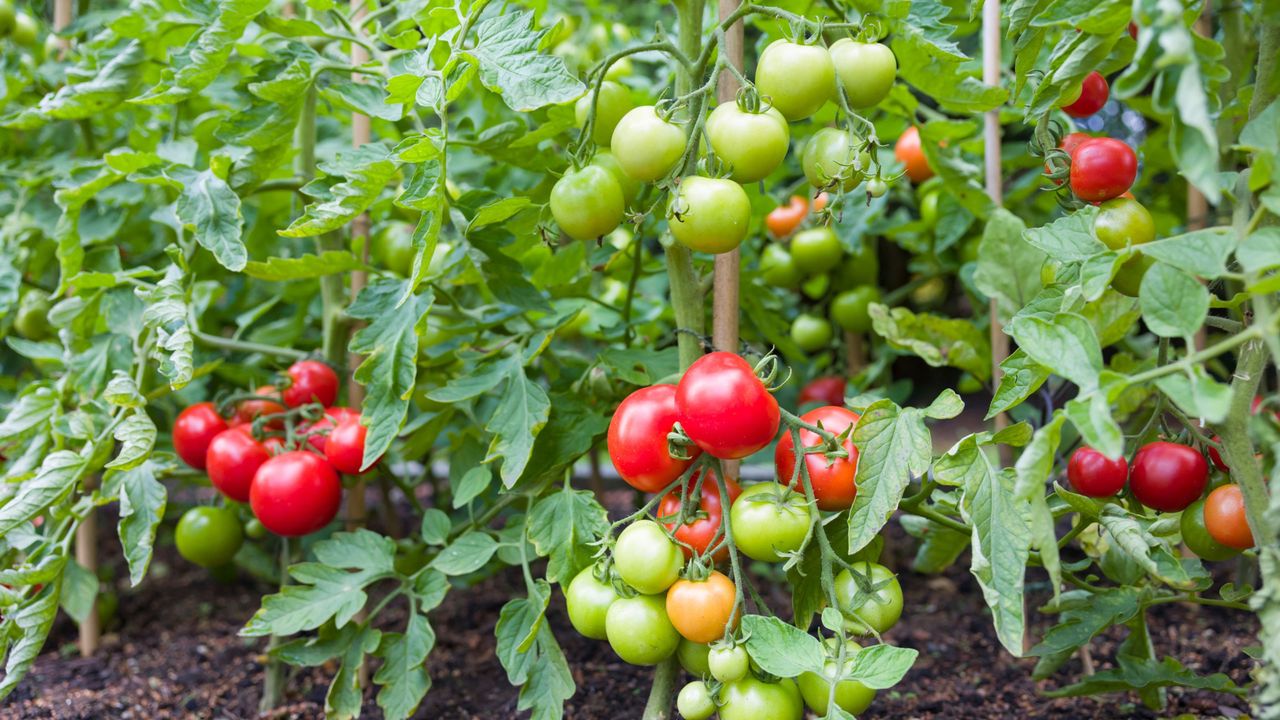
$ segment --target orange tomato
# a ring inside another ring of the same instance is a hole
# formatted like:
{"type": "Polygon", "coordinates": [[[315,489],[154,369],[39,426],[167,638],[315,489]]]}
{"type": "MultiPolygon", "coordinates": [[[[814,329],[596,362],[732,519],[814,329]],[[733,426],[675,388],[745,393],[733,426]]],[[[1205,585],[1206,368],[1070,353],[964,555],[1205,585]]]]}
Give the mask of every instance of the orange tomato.
{"type": "Polygon", "coordinates": [[[681,636],[693,642],[709,643],[722,637],[733,615],[736,589],[731,579],[717,571],[713,571],[706,580],[698,581],[680,579],[667,590],[666,607],[668,617],[681,636]]]}
{"type": "Polygon", "coordinates": [[[911,126],[906,129],[899,138],[895,146],[895,157],[905,165],[907,177],[914,183],[920,183],[932,177],[935,173],[930,167],[922,151],[918,128],[911,126]]]}
{"type": "Polygon", "coordinates": [[[1206,499],[1204,507],[1205,528],[1214,540],[1229,547],[1237,549],[1246,549],[1254,546],[1254,540],[1246,518],[1244,503],[1241,490],[1237,484],[1227,484],[1214,489],[1206,499]]]}
{"type": "Polygon", "coordinates": [[[803,221],[809,210],[809,204],[805,198],[798,196],[792,196],[788,204],[784,206],[780,205],[769,213],[766,217],[766,225],[770,233],[779,238],[789,236],[803,221]]]}
{"type": "Polygon", "coordinates": [[[820,192],[813,201],[811,209],[812,212],[821,212],[827,205],[829,201],[829,196],[827,192],[820,192]]]}
{"type": "MultiPolygon", "coordinates": [[[[264,400],[251,399],[240,402],[237,407],[231,424],[245,424],[252,423],[257,417],[272,414],[282,413],[286,410],[281,403],[264,400]]],[[[265,397],[279,398],[280,394],[276,387],[271,385],[264,385],[254,390],[254,395],[265,397]]],[[[282,422],[270,423],[274,426],[282,426],[282,422]]]]}

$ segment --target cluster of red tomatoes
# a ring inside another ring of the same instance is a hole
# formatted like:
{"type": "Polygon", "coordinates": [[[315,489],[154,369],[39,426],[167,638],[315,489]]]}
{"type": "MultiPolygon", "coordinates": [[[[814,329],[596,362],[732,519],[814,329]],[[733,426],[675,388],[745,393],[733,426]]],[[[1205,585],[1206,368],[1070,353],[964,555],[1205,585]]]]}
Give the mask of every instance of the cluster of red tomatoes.
{"type": "MultiPolygon", "coordinates": [[[[747,361],[732,353],[714,352],[691,364],[677,385],[656,385],[635,391],[622,402],[611,420],[606,444],[615,467],[625,481],[642,492],[664,493],[654,519],[640,519],[628,525],[616,540],[609,559],[581,571],[564,590],[571,622],[584,636],[607,640],[622,660],[639,665],[654,665],[676,654],[688,672],[714,681],[695,680],[682,690],[677,704],[685,718],[707,718],[718,709],[722,719],[761,717],[800,720],[805,703],[815,712],[826,713],[830,684],[838,679],[835,667],[824,677],[811,673],[794,680],[767,681],[750,674],[747,651],[734,636],[743,606],[740,588],[714,565],[728,557],[730,540],[739,553],[760,562],[780,562],[803,548],[819,511],[848,510],[856,495],[855,475],[858,455],[850,436],[859,416],[838,405],[822,406],[801,416],[803,422],[833,434],[835,443],[808,429],[798,431],[816,509],[810,505],[797,465],[792,433],[785,433],[774,452],[778,480],[741,488],[731,477],[719,478],[709,466],[694,467],[703,453],[724,460],[741,460],[773,443],[781,425],[781,408],[747,361]],[[766,708],[761,716],[748,710],[766,708]]],[[[887,631],[902,614],[902,591],[890,570],[872,562],[858,562],[856,575],[846,568],[835,577],[836,593],[849,632],[871,634],[887,631]]],[[[860,713],[870,704],[875,692],[854,681],[837,681],[836,702],[848,712],[860,713]]],[[[851,641],[846,654],[850,663],[859,646],[851,641]]]]}
{"type": "MultiPolygon", "coordinates": [[[[287,369],[284,389],[269,385],[257,388],[251,398],[239,401],[230,417],[224,417],[211,401],[186,407],[177,417],[172,434],[176,454],[191,467],[206,471],[212,485],[228,500],[249,504],[254,517],[264,529],[284,537],[304,536],[322,529],[334,519],[341,505],[342,487],[339,473],[360,474],[367,430],[358,411],[334,405],[338,396],[338,377],[331,367],[317,360],[302,360],[287,369]]],[[[184,515],[178,526],[178,548],[186,558],[205,566],[223,565],[234,555],[242,540],[235,510],[230,508],[196,507],[184,515]]]]}
{"type": "MultiPolygon", "coordinates": [[[[710,152],[723,168],[722,176],[693,175],[682,178],[670,202],[668,227],[677,242],[699,252],[722,253],[736,249],[746,237],[751,217],[750,201],[741,184],[761,181],[784,161],[790,145],[790,122],[802,121],[842,94],[852,108],[870,108],[886,98],[896,77],[896,58],[887,46],[844,38],[827,47],[780,40],[766,47],[757,62],[753,92],[742,96],[738,102],[718,105],[703,121],[696,119],[694,131],[704,128],[710,152]]],[[[684,108],[651,105],[633,106],[630,91],[617,81],[606,80],[583,96],[575,107],[579,124],[599,148],[589,164],[569,170],[552,188],[549,205],[555,221],[566,234],[577,239],[595,239],[616,229],[637,199],[644,184],[664,180],[682,168],[688,151],[687,122],[679,117],[684,108]]],[[[845,129],[819,128],[801,153],[805,176],[815,188],[850,191],[865,179],[873,164],[866,140],[845,129]]],[[[888,191],[883,179],[871,177],[867,191],[876,196],[888,191]]]]}

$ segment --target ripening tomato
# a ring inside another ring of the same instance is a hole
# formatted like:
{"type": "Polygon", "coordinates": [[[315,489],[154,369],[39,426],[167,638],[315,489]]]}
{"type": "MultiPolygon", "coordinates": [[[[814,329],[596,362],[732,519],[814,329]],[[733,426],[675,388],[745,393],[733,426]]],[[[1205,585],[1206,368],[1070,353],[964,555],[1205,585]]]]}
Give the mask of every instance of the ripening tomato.
{"type": "Polygon", "coordinates": [[[1068,462],[1067,475],[1073,490],[1083,495],[1099,498],[1113,496],[1119,493],[1123,488],[1128,476],[1128,464],[1123,457],[1112,459],[1090,447],[1082,446],[1073,452],[1068,462]]]}
{"type": "Polygon", "coordinates": [[[202,470],[206,468],[206,457],[209,446],[215,436],[228,429],[228,424],[218,413],[212,402],[202,402],[184,409],[176,418],[172,433],[172,438],[175,451],[184,462],[195,469],[202,470]]]}
{"type": "MultiPolygon", "coordinates": [[[[724,508],[714,473],[709,473],[702,486],[697,502],[697,511],[694,515],[686,517],[684,522],[677,527],[676,522],[681,510],[681,493],[679,489],[673,490],[658,505],[657,516],[678,542],[688,546],[682,548],[686,557],[705,554],[713,545],[723,539],[722,535],[718,538],[724,514],[724,508]]],[[[732,478],[726,478],[725,483],[730,498],[729,505],[733,503],[741,493],[741,489],[732,478]]],[[[728,556],[727,544],[715,553],[714,559],[719,561],[728,556]]],[[[690,492],[696,484],[698,473],[690,481],[690,492]]]]}
{"type": "Polygon", "coordinates": [[[578,573],[564,590],[568,615],[572,625],[581,634],[586,637],[599,640],[606,639],[606,620],[608,608],[619,598],[612,583],[600,581],[594,574],[594,567],[589,566],[578,573]]]}
{"type": "Polygon", "coordinates": [[[1205,528],[1214,540],[1228,547],[1241,550],[1253,547],[1255,543],[1247,520],[1242,492],[1238,484],[1227,484],[1214,489],[1207,497],[1203,509],[1205,528]]]}
{"type": "Polygon", "coordinates": [[[896,158],[904,164],[907,177],[914,183],[920,183],[932,177],[934,173],[923,152],[918,127],[910,126],[902,134],[896,142],[894,152],[896,158]]]}
{"type": "Polygon", "coordinates": [[[702,451],[697,447],[688,447],[684,449],[689,458],[682,460],[671,457],[667,437],[678,418],[676,406],[676,385],[662,384],[637,390],[624,399],[611,418],[607,438],[607,448],[610,459],[622,479],[637,490],[653,493],[660,492],[683,474],[702,451]]]}
{"type": "Polygon", "coordinates": [[[713,570],[705,580],[680,579],[669,588],[666,595],[666,612],[672,624],[683,637],[694,642],[709,643],[721,638],[732,620],[735,627],[741,613],[735,614],[735,584],[722,573],[713,570]]]}
{"type": "Polygon", "coordinates": [[[793,289],[799,286],[804,279],[804,275],[796,264],[791,253],[781,245],[769,244],[762,251],[760,262],[760,269],[761,275],[765,282],[774,287],[793,289]]]}
{"type": "Polygon", "coordinates": [[[812,213],[819,213],[825,209],[830,201],[830,195],[826,192],[818,192],[814,198],[810,209],[812,213]]]}
{"type": "Polygon", "coordinates": [[[872,326],[869,310],[870,305],[881,301],[881,295],[879,289],[873,285],[864,285],[840,293],[832,301],[830,311],[832,318],[842,329],[857,333],[866,333],[870,331],[872,326]]]}
{"type": "Polygon", "coordinates": [[[677,695],[676,707],[682,718],[686,720],[706,720],[714,715],[716,706],[706,682],[701,681],[693,681],[686,684],[677,695]]]}
{"type": "Polygon", "coordinates": [[[800,349],[806,352],[816,352],[829,346],[834,336],[834,332],[830,322],[822,317],[806,313],[802,313],[793,320],[790,331],[790,337],[800,349]]]}
{"type": "Polygon", "coordinates": [[[792,195],[787,205],[779,205],[766,216],[766,225],[770,233],[775,237],[781,238],[788,236],[798,228],[809,212],[809,205],[805,198],[792,195]]]}
{"type": "Polygon", "coordinates": [[[208,568],[224,566],[231,561],[243,543],[243,530],[234,510],[209,506],[198,506],[185,512],[178,523],[175,533],[175,540],[179,553],[190,562],[208,568]]]}
{"type": "Polygon", "coordinates": [[[338,475],[329,463],[314,453],[303,451],[288,451],[269,459],[258,470],[251,485],[249,502],[254,514],[268,530],[278,535],[289,537],[303,536],[322,529],[335,518],[341,504],[342,488],[338,475]]]}
{"type": "Polygon", "coordinates": [[[1124,141],[1104,137],[1092,139],[1079,145],[1071,156],[1070,185],[1073,192],[1080,199],[1089,202],[1102,202],[1119,196],[1130,189],[1136,177],[1137,169],[1137,159],[1133,150],[1124,141]]]}
{"type": "Polygon", "coordinates": [[[679,573],[684,564],[684,557],[679,547],[668,536],[663,528],[653,521],[645,519],[632,523],[619,536],[613,550],[615,567],[622,580],[643,594],[654,594],[663,592],[679,579],[679,573]]]}
{"type": "MultiPolygon", "coordinates": [[[[629,90],[624,86],[614,81],[606,80],[601,84],[598,99],[596,99],[596,115],[592,129],[592,141],[601,146],[609,146],[616,126],[633,106],[629,90]]],[[[583,129],[587,120],[594,94],[593,88],[575,102],[575,119],[578,127],[583,129]]]]}
{"type": "MultiPolygon", "coordinates": [[[[281,403],[274,400],[256,399],[248,399],[238,403],[231,424],[250,424],[259,417],[277,414],[285,412],[285,408],[281,403]]],[[[280,398],[281,394],[274,385],[265,385],[259,387],[254,391],[254,395],[265,398],[280,398]]],[[[269,423],[269,427],[282,427],[282,421],[277,420],[269,423]]]]}
{"type": "Polygon", "coordinates": [[[1104,106],[1109,96],[1109,87],[1105,77],[1096,71],[1092,71],[1083,79],[1079,94],[1074,101],[1061,108],[1068,115],[1075,118],[1083,118],[1094,114],[1104,106]]]}
{"type": "MultiPolygon", "coordinates": [[[[349,474],[358,474],[367,470],[363,465],[367,427],[362,423],[360,414],[342,418],[330,432],[325,444],[325,457],[337,471],[349,474]]],[[[380,460],[375,460],[369,467],[375,467],[380,460]]]]}
{"type": "MultiPolygon", "coordinates": [[[[858,454],[850,434],[840,445],[849,456],[829,459],[821,452],[807,453],[805,459],[810,481],[818,507],[823,510],[840,510],[852,507],[857,491],[855,482],[858,454]]],[[[819,425],[829,432],[839,437],[856,424],[861,416],[841,406],[831,405],[814,409],[802,415],[801,419],[812,425],[819,425]]],[[[804,490],[802,479],[796,475],[796,456],[792,432],[785,432],[775,448],[775,469],[779,483],[790,484],[803,494],[804,490]]],[[[822,444],[822,437],[809,430],[800,430],[800,443],[806,448],[822,444]]]]}
{"type": "Polygon", "coordinates": [[[656,665],[672,655],[679,645],[681,638],[667,615],[664,596],[658,595],[638,595],[630,598],[620,598],[611,604],[606,615],[606,636],[611,647],[624,662],[635,665],[656,665]]]}
{"type": "Polygon", "coordinates": [[[805,146],[802,156],[802,168],[807,179],[815,188],[846,192],[854,188],[863,180],[865,171],[870,167],[870,155],[862,149],[862,138],[851,138],[848,131],[835,128],[822,128],[815,133],[805,146]]]}
{"type": "Polygon", "coordinates": [[[1208,467],[1204,456],[1189,446],[1161,441],[1156,441],[1143,446],[1135,456],[1131,470],[1130,488],[1136,498],[1145,506],[1166,512],[1180,512],[1200,497],[1207,484],[1208,467]]]}
{"type": "Polygon", "coordinates": [[[557,224],[569,237],[579,240],[594,240],[615,230],[625,217],[625,200],[621,186],[610,171],[599,165],[589,165],[580,169],[567,171],[553,186],[549,202],[551,213],[557,224]]]}
{"type": "Polygon", "coordinates": [[[803,717],[804,707],[799,690],[791,679],[783,678],[775,682],[766,682],[749,675],[740,680],[725,685],[721,692],[722,705],[719,712],[720,720],[799,720],[803,717]]]}
{"type": "Polygon", "coordinates": [[[881,634],[886,632],[897,623],[901,616],[903,607],[903,595],[899,581],[888,568],[875,563],[860,562],[855,565],[856,570],[867,579],[872,587],[870,591],[863,590],[848,569],[841,571],[835,579],[835,590],[839,609],[844,616],[846,629],[857,634],[870,634],[868,627],[881,634]]]}
{"type": "Polygon", "coordinates": [[[708,671],[712,677],[723,683],[735,682],[746,676],[749,670],[749,657],[745,647],[737,644],[727,646],[721,645],[710,649],[707,658],[708,671]]]}
{"type": "Polygon", "coordinates": [[[624,172],[635,180],[643,182],[654,182],[670,174],[676,167],[686,150],[687,140],[684,129],[675,123],[665,120],[658,114],[655,106],[641,106],[627,113],[615,128],[611,150],[624,172]]]}
{"type": "Polygon", "coordinates": [[[756,375],[748,363],[736,354],[725,352],[713,352],[698,359],[687,369],[676,388],[677,418],[686,434],[703,450],[720,459],[742,459],[758,451],[770,443],[777,434],[780,421],[780,411],[776,400],[756,375]]]}
{"type": "Polygon", "coordinates": [[[731,179],[743,183],[756,182],[766,177],[782,163],[789,146],[790,137],[788,122],[777,109],[771,108],[758,112],[747,112],[731,102],[717,106],[706,119],[705,126],[710,146],[718,157],[728,163],[731,169],[731,179]]]}
{"type": "Polygon", "coordinates": [[[897,69],[896,60],[892,51],[885,45],[878,43],[864,43],[843,37],[831,45],[829,50],[838,80],[844,91],[851,107],[855,109],[863,109],[873,107],[886,98],[892,88],[897,69]]]}
{"type": "Polygon", "coordinates": [[[830,53],[821,45],[804,45],[779,39],[767,46],[758,59],[754,81],[760,95],[790,121],[802,120],[814,114],[832,97],[835,90],[835,69],[830,53]]]}
{"type": "Polygon", "coordinates": [[[270,451],[253,437],[251,429],[245,424],[222,431],[211,440],[207,449],[205,467],[212,485],[227,497],[241,503],[248,502],[250,495],[250,487],[257,471],[271,456],[270,451]]]}
{"type": "Polygon", "coordinates": [[[283,390],[283,399],[286,407],[297,407],[307,403],[316,402],[326,407],[332,406],[337,399],[338,391],[338,378],[336,372],[326,363],[316,360],[305,360],[294,363],[287,371],[291,383],[283,390]]]}
{"type": "Polygon", "coordinates": [[[1204,511],[1207,498],[1202,498],[1195,501],[1181,513],[1179,526],[1183,542],[1196,556],[1208,561],[1220,561],[1229,559],[1238,555],[1240,551],[1220,543],[1208,532],[1204,511]]]}
{"type": "Polygon", "coordinates": [[[1138,36],[1139,27],[1136,23],[1131,21],[1128,25],[1127,31],[1131,38],[1136,41],[1138,36]]]}
{"type": "Polygon", "coordinates": [[[683,245],[695,251],[717,254],[727,252],[737,248],[747,236],[751,215],[750,200],[741,185],[727,178],[712,178],[691,175],[681,181],[677,194],[672,198],[669,228],[674,238],[683,245]]]}
{"type": "Polygon", "coordinates": [[[765,562],[778,562],[784,559],[787,553],[797,550],[802,546],[809,533],[812,516],[805,496],[777,483],[762,483],[746,488],[730,509],[730,526],[735,544],[740,551],[753,559],[765,562]]]}
{"type": "Polygon", "coordinates": [[[801,389],[797,403],[802,406],[815,402],[819,402],[824,405],[842,406],[845,400],[846,379],[839,376],[826,376],[817,378],[808,383],[801,389]]]}

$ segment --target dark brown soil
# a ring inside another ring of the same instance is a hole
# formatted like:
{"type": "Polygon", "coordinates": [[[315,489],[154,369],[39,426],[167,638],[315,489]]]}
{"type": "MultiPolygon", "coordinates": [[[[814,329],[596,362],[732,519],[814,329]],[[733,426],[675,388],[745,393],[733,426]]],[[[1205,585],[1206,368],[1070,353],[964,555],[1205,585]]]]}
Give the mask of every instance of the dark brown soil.
{"type": "MultiPolygon", "coordinates": [[[[83,660],[74,653],[75,626],[60,618],[46,649],[27,678],[0,709],[0,718],[109,718],[149,720],[164,718],[256,718],[262,675],[262,641],[240,639],[235,633],[257,608],[263,588],[247,578],[221,584],[203,570],[182,561],[169,546],[158,552],[152,575],[137,590],[120,589],[120,611],[97,656],[83,660]]],[[[961,563],[943,576],[931,578],[902,573],[908,608],[902,621],[886,636],[889,642],[921,651],[916,665],[897,688],[882,693],[865,718],[1081,718],[1156,717],[1126,693],[1094,699],[1046,699],[1029,676],[1033,661],[1015,659],[998,647],[978,587],[961,563]]],[[[454,590],[430,618],[439,639],[427,663],[434,684],[416,717],[435,720],[516,718],[516,695],[494,654],[494,627],[502,604],[524,587],[517,570],[497,575],[468,590],[454,590]]],[[[1152,613],[1153,640],[1159,655],[1172,655],[1199,673],[1226,672],[1237,682],[1246,682],[1251,663],[1241,649],[1256,642],[1256,621],[1244,612],[1163,604],[1152,613]]],[[[651,670],[622,664],[605,643],[584,639],[571,630],[558,595],[552,606],[550,621],[573,669],[579,691],[567,704],[567,717],[582,720],[638,718],[645,703],[651,670]]],[[[273,715],[282,718],[322,718],[325,694],[332,667],[302,669],[289,681],[289,704],[273,715]]],[[[1161,716],[1234,717],[1247,712],[1247,704],[1231,696],[1176,690],[1169,690],[1169,708],[1161,716]]],[[[1092,654],[1100,669],[1109,666],[1120,632],[1094,641],[1092,654]]],[[[1080,662],[1074,658],[1048,687],[1071,682],[1080,675],[1080,662]]],[[[363,718],[382,717],[371,695],[367,694],[363,718]]],[[[118,555],[118,540],[104,535],[102,547],[118,555]]],[[[896,545],[902,554],[909,552],[904,536],[896,545]]]]}

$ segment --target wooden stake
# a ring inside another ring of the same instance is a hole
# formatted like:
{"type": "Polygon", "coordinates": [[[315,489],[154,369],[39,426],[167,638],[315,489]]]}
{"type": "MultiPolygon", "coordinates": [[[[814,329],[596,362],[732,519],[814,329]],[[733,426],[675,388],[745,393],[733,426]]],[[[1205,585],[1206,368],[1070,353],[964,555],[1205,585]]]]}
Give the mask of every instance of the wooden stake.
{"type": "Polygon", "coordinates": [[[846,331],[844,333],[846,368],[846,377],[852,379],[863,370],[866,364],[866,355],[863,334],[846,331]]]}
{"type": "MultiPolygon", "coordinates": [[[[347,526],[350,531],[365,525],[367,515],[364,480],[360,480],[352,489],[347,501],[347,526]]],[[[360,407],[364,397],[364,388],[354,380],[353,372],[362,359],[357,355],[350,354],[347,360],[348,373],[347,382],[348,403],[353,407],[360,407]]],[[[353,112],[352,119],[352,146],[358,148],[371,141],[371,126],[369,116],[353,112]]],[[[365,239],[362,260],[367,263],[370,220],[368,214],[361,214],[351,222],[351,237],[365,239]]],[[[356,297],[366,284],[367,278],[363,271],[353,271],[350,277],[350,294],[352,298],[356,297]]],[[[368,52],[360,45],[351,43],[351,60],[353,65],[361,65],[369,60],[368,52]]],[[[365,13],[365,0],[351,0],[350,5],[353,15],[353,23],[358,24],[365,13]]],[[[353,75],[355,81],[363,81],[359,75],[353,75]]],[[[357,34],[363,37],[363,32],[357,28],[357,34]]],[[[358,328],[353,326],[352,332],[358,328]]]]}
{"type": "MultiPolygon", "coordinates": [[[[986,190],[994,205],[1002,206],[1003,196],[1001,165],[1001,130],[998,110],[992,110],[984,114],[984,151],[986,190]]],[[[999,0],[988,0],[983,7],[983,77],[986,84],[999,87],[1001,79],[1001,32],[999,0]]],[[[1000,364],[1009,354],[1009,341],[998,315],[998,304],[993,300],[989,303],[990,337],[992,352],[992,385],[997,387],[1002,374],[1000,364]]],[[[1008,416],[1002,413],[995,417],[995,427],[997,431],[1008,426],[1008,416]]],[[[1002,456],[1002,462],[1008,459],[1002,456]]]]}
{"type": "MultiPolygon", "coordinates": [[[[739,344],[739,326],[740,252],[737,248],[729,252],[716,255],[714,261],[713,325],[712,336],[715,350],[737,352],[739,344]]],[[[744,28],[742,22],[738,20],[725,33],[722,50],[730,64],[741,71],[744,59],[744,28]]],[[[730,73],[722,73],[718,79],[717,98],[720,104],[735,102],[740,85],[736,77],[730,73]]],[[[742,0],[719,0],[719,17],[721,22],[736,12],[742,0]]],[[[736,478],[739,465],[738,461],[725,461],[723,467],[726,474],[736,478]]]]}
{"type": "MultiPolygon", "coordinates": [[[[1188,231],[1200,230],[1208,227],[1209,206],[1206,197],[1192,184],[1188,182],[1186,203],[1187,227],[1188,231]]],[[[1213,36],[1212,21],[1212,3],[1205,3],[1200,16],[1196,19],[1195,28],[1196,32],[1202,36],[1209,37],[1213,36]]],[[[1201,326],[1194,335],[1194,345],[1197,350],[1203,349],[1206,345],[1207,339],[1207,331],[1205,326],[1201,326]]]]}

